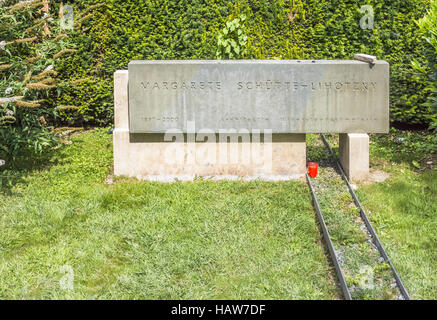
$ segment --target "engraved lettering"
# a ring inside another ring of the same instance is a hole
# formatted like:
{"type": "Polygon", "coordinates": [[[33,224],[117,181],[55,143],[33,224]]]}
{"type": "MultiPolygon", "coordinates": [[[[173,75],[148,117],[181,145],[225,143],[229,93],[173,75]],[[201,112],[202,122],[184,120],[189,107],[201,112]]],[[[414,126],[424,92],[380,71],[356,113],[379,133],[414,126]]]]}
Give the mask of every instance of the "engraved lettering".
{"type": "Polygon", "coordinates": [[[146,88],[147,90],[147,86],[149,85],[149,83],[148,81],[145,85],[144,82],[141,82],[141,83],[145,90],[146,88]]]}
{"type": "Polygon", "coordinates": [[[279,81],[275,81],[275,86],[278,90],[279,89],[282,87],[282,83],[279,81]]]}
{"type": "Polygon", "coordinates": [[[360,86],[359,88],[360,83],[358,82],[353,82],[353,91],[360,91],[360,86]]]}
{"type": "Polygon", "coordinates": [[[290,82],[285,82],[285,84],[288,91],[290,88],[290,82]]]}

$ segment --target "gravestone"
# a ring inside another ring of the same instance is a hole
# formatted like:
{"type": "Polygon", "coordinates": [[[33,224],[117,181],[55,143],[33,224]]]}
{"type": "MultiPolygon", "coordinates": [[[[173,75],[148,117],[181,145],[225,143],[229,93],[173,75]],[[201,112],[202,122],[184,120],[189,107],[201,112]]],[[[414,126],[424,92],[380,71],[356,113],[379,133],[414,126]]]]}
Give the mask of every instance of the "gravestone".
{"type": "Polygon", "coordinates": [[[389,128],[389,65],[384,61],[376,61],[373,65],[359,61],[313,60],[298,61],[276,60],[207,61],[131,61],[127,71],[117,71],[114,76],[115,119],[114,142],[114,171],[116,175],[124,175],[155,180],[192,179],[197,175],[218,178],[270,179],[277,180],[294,178],[305,174],[306,154],[305,133],[341,133],[341,158],[348,163],[355,157],[366,157],[365,146],[359,153],[351,154],[350,150],[356,150],[350,144],[353,139],[345,139],[345,134],[385,133],[389,128]]]}

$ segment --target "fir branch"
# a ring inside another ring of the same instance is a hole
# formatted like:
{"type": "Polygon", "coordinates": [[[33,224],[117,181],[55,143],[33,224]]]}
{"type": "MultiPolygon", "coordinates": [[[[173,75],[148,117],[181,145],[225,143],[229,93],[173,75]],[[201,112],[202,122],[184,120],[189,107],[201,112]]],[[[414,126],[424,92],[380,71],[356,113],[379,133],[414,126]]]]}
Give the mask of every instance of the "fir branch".
{"type": "Polygon", "coordinates": [[[30,8],[32,8],[37,7],[42,5],[43,6],[47,4],[48,4],[48,0],[43,0],[40,2],[36,2],[36,3],[31,5],[30,8]]]}
{"type": "Polygon", "coordinates": [[[44,117],[45,116],[41,116],[39,120],[40,120],[41,125],[46,126],[47,126],[47,122],[44,117]]]}
{"type": "Polygon", "coordinates": [[[71,85],[77,85],[85,82],[88,81],[88,78],[84,78],[82,79],[78,79],[70,82],[71,85]]]}
{"type": "Polygon", "coordinates": [[[75,49],[66,49],[62,50],[53,56],[54,59],[56,59],[63,55],[67,53],[72,53],[78,51],[75,49]]]}
{"type": "Polygon", "coordinates": [[[41,105],[41,104],[34,102],[19,100],[15,102],[15,105],[19,107],[34,108],[40,107],[41,105]]]}
{"type": "Polygon", "coordinates": [[[52,70],[44,70],[44,71],[37,75],[32,77],[33,80],[40,80],[44,78],[48,75],[58,76],[57,75],[59,74],[56,71],[52,70]]]}
{"type": "Polygon", "coordinates": [[[60,34],[54,38],[53,41],[56,42],[62,39],[67,38],[68,38],[68,35],[64,34],[60,34]]]}
{"type": "Polygon", "coordinates": [[[8,69],[13,65],[11,64],[3,64],[1,65],[0,66],[0,71],[3,71],[8,69]]]}
{"type": "Polygon", "coordinates": [[[25,1],[21,1],[11,6],[7,7],[5,7],[5,9],[10,11],[11,13],[16,11],[26,6],[35,1],[36,0],[29,0],[25,1]]]}
{"type": "Polygon", "coordinates": [[[23,78],[23,82],[28,82],[30,80],[32,73],[32,71],[29,71],[26,75],[24,79],[23,78]]]}
{"type": "Polygon", "coordinates": [[[44,4],[44,2],[47,0],[40,1],[42,0],[29,0],[25,1],[21,1],[14,5],[4,8],[6,9],[11,13],[13,13],[19,10],[27,7],[32,8],[36,6],[44,4]]]}
{"type": "Polygon", "coordinates": [[[41,82],[40,80],[40,83],[47,84],[52,84],[56,82],[56,80],[50,77],[49,77],[45,79],[44,78],[41,82]]]}
{"type": "Polygon", "coordinates": [[[47,85],[40,82],[36,82],[38,83],[28,83],[25,87],[31,90],[48,90],[56,87],[56,85],[47,85]]]}
{"type": "Polygon", "coordinates": [[[95,14],[90,13],[92,14],[89,14],[75,21],[74,25],[76,26],[80,26],[82,22],[92,17],[95,14]]]}
{"type": "Polygon", "coordinates": [[[66,105],[68,106],[60,106],[56,107],[56,110],[64,111],[67,110],[78,110],[81,108],[77,106],[66,105]]]}
{"type": "Polygon", "coordinates": [[[48,18],[53,17],[51,16],[53,15],[49,14],[44,17],[35,21],[37,22],[33,25],[27,28],[25,31],[28,32],[44,24],[45,23],[46,23],[48,18]]]}
{"type": "Polygon", "coordinates": [[[37,55],[37,56],[31,58],[27,58],[25,61],[29,63],[32,63],[36,61],[41,58],[41,55],[37,55]]]}
{"type": "Polygon", "coordinates": [[[38,37],[36,36],[33,37],[20,39],[15,39],[17,40],[10,41],[6,43],[7,45],[11,44],[15,44],[24,43],[32,42],[38,39],[38,37]]]}
{"type": "Polygon", "coordinates": [[[76,18],[79,18],[83,16],[88,12],[97,8],[105,5],[104,3],[100,3],[98,4],[97,4],[90,6],[81,12],[76,18]]]}

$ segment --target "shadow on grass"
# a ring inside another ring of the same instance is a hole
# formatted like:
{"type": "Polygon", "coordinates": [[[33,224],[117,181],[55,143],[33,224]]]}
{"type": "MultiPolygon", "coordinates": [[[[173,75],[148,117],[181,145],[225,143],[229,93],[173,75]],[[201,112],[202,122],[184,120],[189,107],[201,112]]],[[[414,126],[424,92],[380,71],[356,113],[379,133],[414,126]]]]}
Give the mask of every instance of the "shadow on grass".
{"type": "Polygon", "coordinates": [[[41,153],[36,153],[29,150],[24,151],[20,154],[12,161],[6,161],[6,164],[0,167],[0,193],[7,195],[12,195],[12,189],[15,185],[24,181],[24,177],[34,173],[48,168],[59,163],[64,158],[63,153],[59,151],[67,146],[61,144],[56,148],[54,147],[48,148],[41,153]]]}

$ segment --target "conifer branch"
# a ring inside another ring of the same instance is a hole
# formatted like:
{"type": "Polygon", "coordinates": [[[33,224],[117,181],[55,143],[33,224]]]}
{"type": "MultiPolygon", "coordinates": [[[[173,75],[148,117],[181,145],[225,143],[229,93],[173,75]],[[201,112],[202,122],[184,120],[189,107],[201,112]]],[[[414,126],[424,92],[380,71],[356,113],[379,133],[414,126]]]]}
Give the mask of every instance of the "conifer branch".
{"type": "Polygon", "coordinates": [[[13,40],[6,43],[6,45],[14,44],[25,43],[32,42],[38,39],[38,37],[34,36],[34,37],[19,39],[13,40]]]}
{"type": "Polygon", "coordinates": [[[28,57],[25,61],[29,63],[32,63],[36,61],[41,58],[41,55],[37,55],[37,56],[29,58],[28,57]]]}
{"type": "Polygon", "coordinates": [[[44,70],[44,71],[35,76],[32,77],[33,80],[40,80],[44,78],[49,75],[57,76],[59,74],[54,70],[44,70]]]}
{"type": "Polygon", "coordinates": [[[82,79],[78,79],[70,82],[71,85],[77,85],[82,83],[88,81],[88,78],[84,78],[82,79]]]}
{"type": "Polygon", "coordinates": [[[20,100],[19,100],[15,102],[15,105],[19,107],[34,108],[39,107],[42,105],[39,103],[26,101],[20,100]]]}
{"type": "Polygon", "coordinates": [[[13,65],[11,64],[3,64],[1,65],[0,66],[0,71],[3,71],[8,69],[13,65]]]}
{"type": "Polygon", "coordinates": [[[55,59],[56,59],[63,55],[68,53],[72,53],[78,51],[75,49],[65,49],[60,51],[52,57],[55,59]]]}
{"type": "Polygon", "coordinates": [[[56,107],[56,109],[61,111],[70,110],[78,110],[81,108],[77,106],[66,105],[68,106],[60,106],[56,107]]]}
{"type": "Polygon", "coordinates": [[[62,39],[67,38],[68,38],[68,35],[64,34],[60,34],[54,38],[53,41],[56,42],[62,39]]]}
{"type": "Polygon", "coordinates": [[[23,82],[28,82],[30,80],[32,73],[32,71],[29,71],[26,75],[24,79],[23,78],[23,82]]]}
{"type": "Polygon", "coordinates": [[[31,90],[47,90],[52,89],[56,87],[56,85],[47,85],[43,83],[39,82],[35,83],[28,83],[25,87],[31,90]]]}

